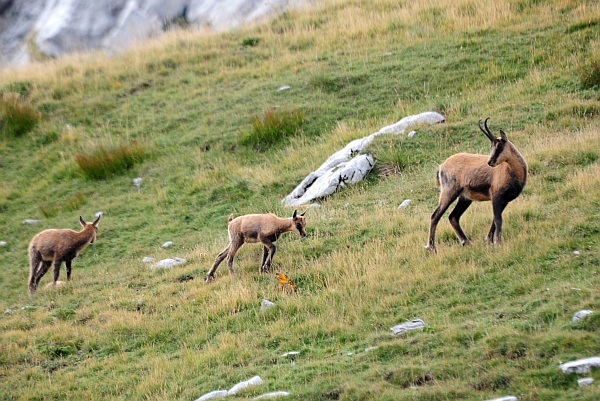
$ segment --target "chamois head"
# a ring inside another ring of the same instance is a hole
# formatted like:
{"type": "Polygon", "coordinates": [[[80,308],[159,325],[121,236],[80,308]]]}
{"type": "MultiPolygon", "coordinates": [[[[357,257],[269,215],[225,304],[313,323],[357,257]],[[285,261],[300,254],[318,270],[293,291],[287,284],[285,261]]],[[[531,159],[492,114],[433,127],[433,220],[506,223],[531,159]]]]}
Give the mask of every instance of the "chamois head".
{"type": "Polygon", "coordinates": [[[299,215],[297,215],[297,210],[294,210],[294,212],[292,217],[293,223],[294,221],[294,226],[292,230],[292,231],[296,232],[301,238],[303,238],[307,236],[306,230],[305,232],[306,221],[304,217],[305,212],[299,215]]]}
{"type": "Polygon", "coordinates": [[[510,152],[505,152],[506,146],[510,143],[504,131],[500,129],[500,138],[493,135],[487,125],[488,117],[484,122],[485,131],[481,124],[481,120],[478,121],[478,125],[480,129],[488,138],[491,142],[491,146],[490,155],[487,163],[490,167],[494,167],[500,164],[512,156],[508,153],[510,152]]]}
{"type": "Polygon", "coordinates": [[[80,215],[80,223],[84,229],[84,231],[87,227],[91,227],[93,230],[93,235],[90,244],[94,243],[96,238],[98,228],[98,224],[100,219],[102,215],[99,215],[96,220],[92,223],[87,223],[80,215]]]}

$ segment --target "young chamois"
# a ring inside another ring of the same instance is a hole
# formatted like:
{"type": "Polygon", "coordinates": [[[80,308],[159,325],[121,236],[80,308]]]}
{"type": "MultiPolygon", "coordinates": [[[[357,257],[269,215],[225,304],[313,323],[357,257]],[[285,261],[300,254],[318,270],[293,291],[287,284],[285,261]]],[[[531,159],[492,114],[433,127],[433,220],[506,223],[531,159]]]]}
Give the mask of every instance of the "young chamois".
{"type": "Polygon", "coordinates": [[[263,246],[263,255],[260,270],[260,272],[268,272],[274,255],[276,251],[276,247],[274,243],[281,235],[287,232],[294,232],[303,238],[307,235],[305,229],[306,222],[304,216],[305,212],[299,215],[295,209],[292,218],[280,218],[273,214],[252,214],[240,216],[234,219],[232,214],[229,217],[228,222],[229,244],[221,253],[219,253],[207,275],[206,282],[209,283],[214,280],[214,274],[219,264],[227,257],[227,261],[230,274],[234,274],[233,265],[233,260],[236,253],[244,243],[254,243],[261,242],[263,246]]]}
{"type": "Polygon", "coordinates": [[[440,189],[440,199],[437,207],[431,216],[428,245],[424,247],[433,253],[436,253],[435,240],[436,227],[440,219],[452,202],[458,198],[458,202],[449,216],[450,223],[463,246],[471,244],[469,240],[461,228],[459,222],[460,218],[473,201],[492,201],[493,219],[486,241],[490,244],[494,243],[494,233],[497,243],[502,243],[502,213],[508,203],[518,197],[526,184],[528,168],[525,160],[516,148],[507,138],[506,134],[501,130],[498,138],[491,133],[487,125],[488,118],[484,121],[485,131],[481,124],[481,119],[478,123],[479,128],[488,138],[491,142],[491,150],[489,156],[475,154],[459,153],[452,156],[439,166],[436,177],[437,184],[440,189]]]}
{"type": "Polygon", "coordinates": [[[28,283],[30,295],[33,295],[37,289],[40,280],[48,270],[51,264],[53,264],[53,280],[52,284],[55,286],[59,276],[60,265],[64,261],[66,265],[67,279],[69,281],[71,274],[71,265],[72,261],[78,254],[82,250],[90,244],[94,242],[96,238],[98,225],[101,215],[92,223],[86,223],[80,215],[80,223],[84,228],[79,232],[68,229],[51,229],[45,230],[37,234],[32,240],[29,246],[30,274],[28,283]]]}

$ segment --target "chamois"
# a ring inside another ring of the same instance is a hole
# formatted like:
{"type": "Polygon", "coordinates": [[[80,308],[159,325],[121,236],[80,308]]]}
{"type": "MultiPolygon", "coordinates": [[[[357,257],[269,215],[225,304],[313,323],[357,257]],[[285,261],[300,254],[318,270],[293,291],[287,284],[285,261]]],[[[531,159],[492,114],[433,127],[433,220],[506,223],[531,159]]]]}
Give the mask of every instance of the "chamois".
{"type": "Polygon", "coordinates": [[[492,201],[493,218],[490,230],[485,241],[493,245],[495,233],[496,243],[502,243],[502,213],[508,203],[518,197],[526,184],[528,168],[525,160],[516,148],[508,139],[504,131],[500,130],[500,137],[496,137],[492,134],[487,125],[488,118],[484,121],[485,131],[481,125],[481,119],[478,123],[478,127],[488,138],[491,142],[490,156],[475,154],[459,153],[451,156],[439,166],[436,177],[436,182],[440,190],[439,204],[431,216],[428,245],[424,247],[433,253],[436,253],[435,240],[436,227],[440,219],[452,202],[458,198],[458,202],[449,216],[450,223],[463,246],[469,245],[470,241],[461,228],[459,222],[460,218],[473,201],[492,201]]]}
{"type": "Polygon", "coordinates": [[[290,231],[294,232],[303,238],[307,235],[305,229],[306,222],[304,216],[305,212],[299,215],[295,209],[292,218],[280,218],[273,214],[252,214],[240,216],[234,219],[232,214],[228,217],[228,222],[229,244],[221,253],[219,253],[207,275],[206,282],[209,283],[214,280],[214,274],[219,264],[227,257],[227,261],[230,274],[234,274],[233,265],[234,256],[241,246],[245,243],[252,243],[261,242],[263,246],[263,255],[260,270],[261,273],[268,272],[274,255],[276,251],[275,241],[283,234],[290,231]]]}
{"type": "Polygon", "coordinates": [[[83,249],[95,241],[97,233],[98,223],[101,217],[101,215],[92,223],[86,223],[80,215],[80,224],[84,227],[80,232],[68,229],[51,229],[45,230],[37,234],[32,240],[29,246],[30,274],[28,283],[30,296],[34,294],[37,289],[40,280],[48,270],[51,264],[54,264],[53,273],[53,280],[52,285],[56,285],[59,275],[60,265],[64,261],[66,266],[67,280],[69,280],[71,275],[71,265],[72,261],[78,254],[83,249]]]}

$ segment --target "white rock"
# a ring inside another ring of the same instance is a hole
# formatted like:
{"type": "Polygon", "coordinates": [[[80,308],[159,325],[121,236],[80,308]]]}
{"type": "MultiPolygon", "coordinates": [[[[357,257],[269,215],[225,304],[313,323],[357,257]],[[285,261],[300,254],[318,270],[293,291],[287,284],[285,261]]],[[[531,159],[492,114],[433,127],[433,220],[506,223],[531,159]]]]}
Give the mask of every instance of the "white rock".
{"type": "Polygon", "coordinates": [[[576,250],[572,252],[574,253],[572,254],[576,255],[580,255],[580,251],[576,250]]]}
{"type": "Polygon", "coordinates": [[[104,212],[100,211],[95,213],[95,217],[97,218],[101,216],[103,216],[104,212]]]}
{"type": "Polygon", "coordinates": [[[272,307],[276,304],[266,299],[263,299],[261,302],[261,311],[263,311],[272,307]]]}
{"type": "Polygon", "coordinates": [[[285,391],[274,391],[276,392],[272,392],[261,395],[254,398],[252,399],[255,400],[271,398],[281,397],[290,395],[290,393],[285,391]]]}
{"type": "Polygon", "coordinates": [[[6,246],[7,244],[8,243],[4,241],[0,241],[0,246],[6,246]]]}
{"type": "Polygon", "coordinates": [[[442,122],[446,119],[441,114],[434,112],[427,112],[406,117],[394,124],[382,128],[377,132],[365,137],[353,140],[342,149],[332,155],[315,171],[311,173],[289,194],[281,202],[288,206],[297,206],[310,202],[311,200],[327,196],[348,184],[352,184],[360,181],[370,172],[374,164],[373,158],[369,155],[357,154],[371,143],[376,136],[384,134],[397,134],[401,133],[410,126],[423,123],[432,124],[442,122]]]}
{"type": "Polygon", "coordinates": [[[579,320],[593,313],[593,311],[591,310],[580,310],[573,315],[572,320],[574,322],[579,320]]]}
{"type": "Polygon", "coordinates": [[[173,243],[172,241],[168,241],[164,243],[163,243],[161,247],[163,248],[167,248],[171,246],[173,243]]]}
{"type": "Polygon", "coordinates": [[[27,219],[23,221],[23,224],[29,224],[31,225],[39,223],[42,220],[31,219],[27,219]]]}
{"type": "Polygon", "coordinates": [[[411,321],[407,322],[391,327],[390,330],[395,334],[400,334],[406,331],[412,330],[424,327],[425,323],[420,319],[416,319],[411,321]]]}
{"type": "Polygon", "coordinates": [[[398,209],[403,209],[407,207],[411,202],[410,198],[405,200],[398,206],[398,209]]]}
{"type": "Polygon", "coordinates": [[[144,257],[142,260],[143,263],[149,263],[155,260],[153,259],[155,258],[149,257],[144,257]]]}
{"type": "Polygon", "coordinates": [[[579,387],[584,387],[590,385],[594,382],[594,379],[590,377],[586,378],[578,379],[578,383],[579,387]]]}
{"type": "Polygon", "coordinates": [[[368,352],[379,348],[378,346],[372,346],[365,348],[364,352],[368,352]]]}
{"type": "Polygon", "coordinates": [[[416,133],[416,131],[412,130],[414,131],[410,131],[407,135],[408,138],[412,138],[416,133]]]}
{"type": "Polygon", "coordinates": [[[283,357],[293,355],[297,355],[301,353],[298,351],[290,351],[288,352],[287,352],[281,355],[281,357],[283,357]]]}
{"type": "Polygon", "coordinates": [[[485,400],[488,401],[518,401],[518,398],[515,396],[506,396],[502,397],[491,399],[485,400]]]}
{"type": "Polygon", "coordinates": [[[588,357],[590,358],[585,358],[561,364],[559,366],[563,371],[565,373],[576,373],[580,374],[585,373],[589,373],[592,367],[600,367],[600,357],[588,357]]]}
{"type": "Polygon", "coordinates": [[[154,269],[159,268],[164,268],[166,269],[171,268],[178,265],[186,263],[188,261],[185,259],[177,257],[173,258],[170,258],[164,259],[158,262],[150,267],[154,269]]]}
{"type": "Polygon", "coordinates": [[[9,315],[13,314],[14,313],[12,309],[9,308],[5,310],[4,313],[4,314],[9,315]]]}
{"type": "Polygon", "coordinates": [[[35,307],[33,306],[27,305],[22,307],[21,306],[21,310],[25,310],[23,311],[35,309],[35,307]]]}
{"type": "Polygon", "coordinates": [[[196,401],[203,401],[215,398],[223,398],[228,396],[228,391],[226,390],[217,390],[208,393],[195,400],[196,401]]]}
{"type": "Polygon", "coordinates": [[[292,88],[288,85],[285,85],[280,87],[276,90],[279,91],[283,91],[291,89],[292,88]]]}
{"type": "Polygon", "coordinates": [[[139,178],[134,178],[133,181],[133,185],[138,186],[138,188],[141,184],[143,180],[141,177],[137,177],[139,178]]]}
{"type": "Polygon", "coordinates": [[[229,390],[228,389],[227,395],[233,395],[237,393],[243,389],[248,387],[250,386],[254,386],[263,384],[262,380],[259,376],[255,376],[250,379],[246,381],[243,381],[239,383],[234,386],[229,390]]]}

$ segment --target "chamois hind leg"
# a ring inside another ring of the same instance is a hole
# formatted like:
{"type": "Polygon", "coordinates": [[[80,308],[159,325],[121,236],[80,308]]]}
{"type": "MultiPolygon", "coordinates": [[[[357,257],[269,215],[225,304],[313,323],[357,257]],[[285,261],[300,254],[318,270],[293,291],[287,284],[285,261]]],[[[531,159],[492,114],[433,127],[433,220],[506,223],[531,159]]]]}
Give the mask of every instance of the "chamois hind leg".
{"type": "Polygon", "coordinates": [[[472,201],[461,196],[460,196],[457,203],[455,207],[449,216],[449,221],[452,226],[462,245],[464,246],[471,245],[469,240],[462,229],[459,222],[461,216],[468,208],[472,203],[472,201]]]}
{"type": "Polygon", "coordinates": [[[216,270],[219,265],[226,257],[230,249],[231,245],[230,243],[223,251],[219,253],[214,262],[211,268],[207,274],[206,282],[208,283],[212,281],[214,278],[214,274],[216,270]]]}
{"type": "Polygon", "coordinates": [[[260,238],[260,239],[263,244],[265,250],[268,249],[268,256],[261,266],[260,271],[262,273],[264,273],[269,272],[273,257],[276,251],[276,247],[274,243],[269,239],[265,237],[260,238]]]}
{"type": "Polygon", "coordinates": [[[448,208],[454,201],[458,196],[458,192],[453,190],[452,192],[442,192],[438,205],[431,216],[428,245],[425,248],[431,252],[436,254],[435,239],[435,233],[437,225],[439,221],[448,208]]]}
{"type": "Polygon", "coordinates": [[[269,252],[269,248],[263,244],[263,254],[261,264],[261,271],[262,269],[262,265],[263,267],[267,259],[269,252]]]}
{"type": "Polygon", "coordinates": [[[46,273],[49,269],[52,263],[52,261],[42,261],[40,267],[37,271],[35,275],[35,285],[37,289],[37,285],[38,286],[41,279],[46,273]]]}
{"type": "Polygon", "coordinates": [[[28,286],[30,295],[34,294],[37,288],[37,283],[36,276],[38,269],[39,264],[42,262],[42,255],[38,252],[30,252],[30,274],[28,282],[28,286]]]}

